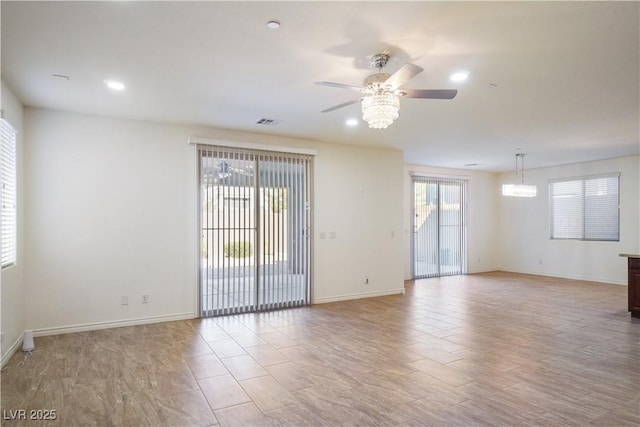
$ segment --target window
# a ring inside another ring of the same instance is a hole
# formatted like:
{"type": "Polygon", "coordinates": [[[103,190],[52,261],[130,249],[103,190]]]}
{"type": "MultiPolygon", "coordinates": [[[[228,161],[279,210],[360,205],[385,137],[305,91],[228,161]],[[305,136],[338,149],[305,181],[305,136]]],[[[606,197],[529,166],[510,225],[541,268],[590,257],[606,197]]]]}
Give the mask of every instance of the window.
{"type": "Polygon", "coordinates": [[[550,239],[568,239],[610,241],[619,241],[619,195],[620,173],[616,174],[554,181],[549,183],[550,227],[550,239]]]}
{"type": "Polygon", "coordinates": [[[0,118],[0,177],[1,189],[0,193],[1,209],[1,263],[3,268],[13,265],[16,261],[17,222],[16,207],[16,131],[4,118],[0,118]]]}

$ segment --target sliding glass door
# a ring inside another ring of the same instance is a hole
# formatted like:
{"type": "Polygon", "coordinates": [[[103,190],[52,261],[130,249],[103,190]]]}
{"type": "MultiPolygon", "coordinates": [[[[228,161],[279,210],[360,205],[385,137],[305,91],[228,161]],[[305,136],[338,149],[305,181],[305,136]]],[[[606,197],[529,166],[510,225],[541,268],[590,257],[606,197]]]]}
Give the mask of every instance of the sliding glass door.
{"type": "Polygon", "coordinates": [[[466,220],[465,216],[466,198],[466,182],[461,180],[447,180],[413,176],[413,278],[421,278],[460,274],[466,273],[467,258],[466,253],[466,220]]]}
{"type": "Polygon", "coordinates": [[[201,264],[199,281],[201,313],[202,317],[296,306],[307,304],[310,298],[310,180],[311,156],[207,146],[199,146],[201,257],[201,264]]]}

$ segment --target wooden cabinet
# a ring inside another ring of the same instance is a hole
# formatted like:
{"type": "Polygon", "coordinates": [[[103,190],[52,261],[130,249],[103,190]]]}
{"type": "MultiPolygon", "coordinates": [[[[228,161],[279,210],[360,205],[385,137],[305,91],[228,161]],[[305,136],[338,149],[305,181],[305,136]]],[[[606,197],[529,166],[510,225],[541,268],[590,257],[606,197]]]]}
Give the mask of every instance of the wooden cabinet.
{"type": "Polygon", "coordinates": [[[636,258],[628,257],[628,309],[631,313],[631,317],[640,317],[640,258],[636,258]]]}

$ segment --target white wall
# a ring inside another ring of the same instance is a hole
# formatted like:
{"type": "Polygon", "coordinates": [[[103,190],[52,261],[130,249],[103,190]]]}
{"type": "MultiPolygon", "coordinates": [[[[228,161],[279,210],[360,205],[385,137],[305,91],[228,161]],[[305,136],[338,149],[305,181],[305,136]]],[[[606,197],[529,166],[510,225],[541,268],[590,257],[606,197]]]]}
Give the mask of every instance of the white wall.
{"type": "Polygon", "coordinates": [[[17,138],[17,216],[18,220],[17,261],[15,265],[2,270],[0,276],[1,292],[0,296],[1,304],[1,319],[0,328],[3,334],[3,339],[1,344],[2,364],[6,361],[10,355],[20,344],[24,329],[24,288],[23,277],[25,261],[23,247],[24,225],[23,216],[24,210],[23,187],[23,106],[8,87],[2,81],[1,86],[1,107],[8,122],[18,131],[17,138]]]}
{"type": "Polygon", "coordinates": [[[201,127],[142,122],[27,108],[25,113],[26,145],[26,252],[29,263],[25,274],[26,326],[41,334],[87,329],[111,325],[196,316],[196,263],[197,255],[195,147],[185,143],[190,136],[273,145],[315,148],[318,152],[315,161],[315,210],[314,295],[317,302],[402,291],[402,244],[397,232],[402,229],[402,154],[394,150],[362,148],[224,131],[201,127]],[[140,300],[142,294],[149,294],[151,303],[142,305],[140,300]],[[119,297],[129,295],[130,304],[122,307],[119,297]],[[361,282],[365,274],[371,279],[367,287],[361,282]],[[318,239],[321,231],[326,233],[327,239],[318,239]]]}
{"type": "Polygon", "coordinates": [[[464,179],[468,181],[467,190],[468,195],[467,210],[468,272],[473,273],[496,270],[498,266],[498,223],[497,219],[498,207],[498,184],[497,175],[492,173],[464,170],[447,169],[416,165],[405,165],[404,170],[404,275],[405,279],[410,279],[412,275],[411,257],[412,233],[411,203],[412,195],[412,183],[411,172],[427,176],[464,179]]]}
{"type": "Polygon", "coordinates": [[[196,260],[197,256],[195,147],[185,143],[190,135],[225,141],[312,148],[318,151],[314,164],[314,302],[321,302],[401,292],[404,278],[410,278],[410,170],[426,174],[467,176],[469,184],[468,217],[469,273],[498,269],[626,284],[625,260],[617,256],[618,252],[638,252],[640,197],[638,193],[638,156],[619,159],[527,171],[527,181],[539,185],[538,199],[506,199],[499,196],[500,184],[513,179],[513,173],[495,174],[403,165],[402,153],[395,150],[357,147],[211,129],[202,127],[162,124],[27,108],[24,117],[24,221],[27,225],[19,257],[28,263],[19,276],[6,280],[10,270],[2,276],[2,326],[7,338],[11,327],[11,343],[25,329],[36,329],[36,335],[140,322],[196,316],[196,260]],[[622,172],[621,242],[560,242],[547,239],[546,185],[549,179],[615,171],[622,172]],[[141,294],[151,295],[150,304],[140,304],[141,294]],[[130,296],[129,306],[119,304],[122,295],[130,296]]]}
{"type": "Polygon", "coordinates": [[[195,186],[192,179],[194,165],[193,148],[186,144],[186,128],[26,108],[25,114],[26,142],[25,152],[26,210],[26,249],[28,268],[25,274],[26,290],[26,322],[29,329],[56,328],[161,316],[187,317],[193,315],[195,297],[194,272],[190,260],[195,259],[195,246],[187,235],[195,228],[193,205],[195,186]],[[142,294],[149,294],[151,302],[144,305],[139,302],[142,294]],[[127,307],[120,304],[120,296],[129,296],[130,303],[127,307]]]}
{"type": "MultiPolygon", "coordinates": [[[[534,198],[520,198],[500,197],[500,270],[620,284],[627,284],[626,259],[618,256],[619,253],[640,253],[640,216],[639,155],[614,159],[566,165],[555,167],[527,170],[525,174],[525,183],[538,185],[538,195],[534,198]],[[599,242],[568,240],[549,240],[548,180],[584,176],[614,172],[621,172],[620,219],[620,242],[599,242]]],[[[500,175],[500,186],[504,183],[514,183],[514,173],[505,173],[500,175]]]]}
{"type": "Polygon", "coordinates": [[[381,295],[403,291],[402,210],[402,177],[403,157],[401,151],[357,148],[344,145],[318,145],[319,152],[315,166],[316,171],[315,194],[316,205],[315,212],[315,302],[324,302],[366,295],[381,295]],[[364,284],[365,275],[369,280],[369,285],[364,284]],[[320,239],[320,233],[325,233],[325,239],[320,239]]]}

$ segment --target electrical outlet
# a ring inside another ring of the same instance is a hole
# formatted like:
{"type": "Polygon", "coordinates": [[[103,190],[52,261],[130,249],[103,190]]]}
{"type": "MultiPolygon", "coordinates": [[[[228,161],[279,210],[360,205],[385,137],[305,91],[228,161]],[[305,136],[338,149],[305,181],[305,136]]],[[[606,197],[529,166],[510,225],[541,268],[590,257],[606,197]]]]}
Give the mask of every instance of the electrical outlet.
{"type": "Polygon", "coordinates": [[[141,300],[142,304],[146,304],[149,303],[149,295],[142,295],[142,299],[141,300]]]}
{"type": "Polygon", "coordinates": [[[125,306],[129,304],[129,297],[127,296],[121,296],[121,305],[125,306]]]}

